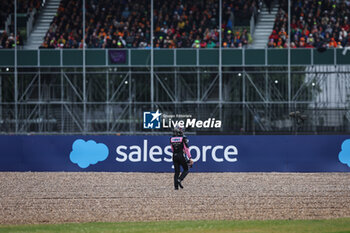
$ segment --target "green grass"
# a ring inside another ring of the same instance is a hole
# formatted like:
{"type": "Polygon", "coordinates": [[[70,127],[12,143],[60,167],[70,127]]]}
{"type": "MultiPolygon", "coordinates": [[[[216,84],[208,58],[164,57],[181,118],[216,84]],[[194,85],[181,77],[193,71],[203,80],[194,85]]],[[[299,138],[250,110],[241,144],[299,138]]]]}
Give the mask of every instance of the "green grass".
{"type": "Polygon", "coordinates": [[[172,221],[150,222],[135,222],[107,223],[78,223],[56,224],[24,225],[0,225],[0,232],[6,232],[17,233],[22,232],[49,233],[53,232],[66,233],[77,232],[88,233],[135,232],[176,233],[190,233],[233,232],[276,233],[288,233],[313,233],[311,232],[320,233],[341,233],[350,232],[350,218],[342,218],[344,219],[322,220],[288,220],[254,221],[172,221]]]}

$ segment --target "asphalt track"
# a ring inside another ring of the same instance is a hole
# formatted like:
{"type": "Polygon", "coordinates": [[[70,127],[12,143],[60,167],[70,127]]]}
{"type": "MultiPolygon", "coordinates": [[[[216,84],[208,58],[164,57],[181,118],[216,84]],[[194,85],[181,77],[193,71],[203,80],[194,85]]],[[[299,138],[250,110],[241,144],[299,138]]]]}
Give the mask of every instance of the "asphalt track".
{"type": "Polygon", "coordinates": [[[183,183],[185,187],[181,190],[173,190],[173,174],[169,173],[91,173],[42,172],[38,173],[27,172],[23,173],[1,172],[0,177],[0,224],[56,223],[69,222],[92,222],[101,221],[105,222],[128,221],[190,220],[198,220],[211,219],[215,220],[252,219],[324,219],[344,217],[350,217],[350,173],[190,173],[183,183]]]}

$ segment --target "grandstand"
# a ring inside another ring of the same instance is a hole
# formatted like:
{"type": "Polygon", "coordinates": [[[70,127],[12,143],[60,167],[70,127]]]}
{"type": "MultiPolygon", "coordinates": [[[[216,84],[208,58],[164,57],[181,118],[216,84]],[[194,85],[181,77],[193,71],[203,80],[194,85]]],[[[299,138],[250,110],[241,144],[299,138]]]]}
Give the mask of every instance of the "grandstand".
{"type": "Polygon", "coordinates": [[[142,113],[148,109],[159,109],[164,113],[188,113],[199,118],[214,117],[223,121],[223,127],[219,132],[200,130],[191,133],[254,134],[265,133],[307,133],[318,134],[336,132],[349,133],[350,114],[348,105],[350,92],[349,73],[350,55],[347,49],[350,44],[349,1],[290,1],[290,9],[287,1],[233,0],[169,1],[83,0],[17,0],[1,10],[1,75],[1,123],[1,133],[88,133],[115,134],[161,133],[162,131],[145,131],[141,125],[142,113]],[[301,122],[291,117],[289,113],[300,111],[307,118],[301,122]],[[288,8],[291,12],[290,29],[288,25],[288,8]]]}
{"type": "Polygon", "coordinates": [[[14,30],[15,27],[14,22],[14,13],[15,7],[14,1],[8,1],[4,2],[0,11],[0,48],[10,49],[14,47],[15,39],[15,33],[18,46],[23,46],[25,41],[29,36],[35,21],[38,17],[43,3],[41,0],[18,0],[16,7],[17,18],[16,33],[14,30]]]}
{"type": "MultiPolygon", "coordinates": [[[[291,12],[292,16],[291,21],[291,48],[315,48],[319,49],[330,48],[341,48],[350,46],[350,38],[348,34],[350,25],[350,1],[291,1],[291,12]]],[[[287,20],[288,16],[288,6],[285,1],[280,7],[275,22],[274,29],[270,36],[268,45],[269,47],[286,48],[287,46],[287,30],[288,24],[287,20]]]]}

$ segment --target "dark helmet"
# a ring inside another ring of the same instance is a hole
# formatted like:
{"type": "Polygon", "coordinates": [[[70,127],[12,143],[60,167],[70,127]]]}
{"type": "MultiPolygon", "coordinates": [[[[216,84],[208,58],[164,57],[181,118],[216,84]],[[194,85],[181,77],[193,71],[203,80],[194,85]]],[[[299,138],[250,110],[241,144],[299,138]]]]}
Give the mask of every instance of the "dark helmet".
{"type": "Polygon", "coordinates": [[[183,136],[184,129],[183,128],[179,126],[175,126],[173,130],[174,136],[183,136]]]}

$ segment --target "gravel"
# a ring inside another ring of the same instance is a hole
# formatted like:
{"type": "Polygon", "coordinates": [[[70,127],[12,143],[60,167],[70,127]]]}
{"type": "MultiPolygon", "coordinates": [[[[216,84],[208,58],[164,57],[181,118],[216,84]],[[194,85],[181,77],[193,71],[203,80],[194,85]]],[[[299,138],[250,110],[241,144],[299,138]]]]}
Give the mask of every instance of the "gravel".
{"type": "Polygon", "coordinates": [[[185,189],[173,190],[173,173],[129,173],[77,172],[73,173],[61,172],[0,172],[0,224],[62,223],[67,222],[98,222],[184,220],[222,220],[309,219],[324,219],[346,217],[350,217],[350,173],[190,173],[183,183],[185,189]]]}

